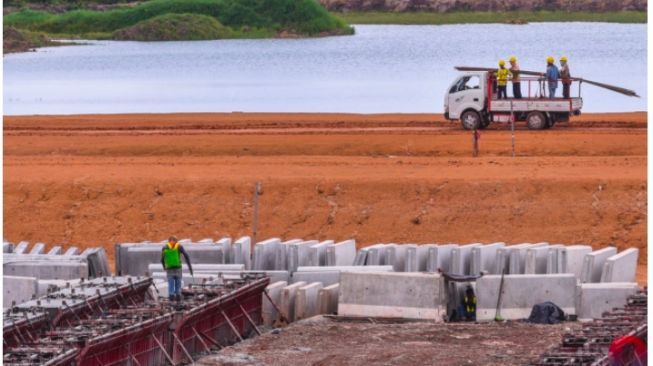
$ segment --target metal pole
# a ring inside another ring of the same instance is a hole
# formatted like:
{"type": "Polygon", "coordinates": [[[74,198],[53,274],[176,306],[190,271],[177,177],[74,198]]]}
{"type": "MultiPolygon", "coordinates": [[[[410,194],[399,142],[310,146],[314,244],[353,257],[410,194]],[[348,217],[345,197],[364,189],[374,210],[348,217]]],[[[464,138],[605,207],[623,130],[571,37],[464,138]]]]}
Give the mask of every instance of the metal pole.
{"type": "Polygon", "coordinates": [[[475,129],[471,132],[473,132],[473,157],[477,157],[478,155],[478,144],[477,133],[477,129],[475,129]]]}
{"type": "Polygon", "coordinates": [[[260,182],[256,182],[254,195],[253,222],[252,226],[253,228],[253,232],[251,244],[252,245],[256,244],[257,230],[258,216],[259,196],[261,188],[261,184],[260,182]]]}
{"type": "Polygon", "coordinates": [[[510,118],[511,122],[512,140],[512,156],[514,159],[515,155],[515,134],[514,117],[513,106],[513,102],[511,99],[510,104],[510,113],[511,111],[510,118]]]}

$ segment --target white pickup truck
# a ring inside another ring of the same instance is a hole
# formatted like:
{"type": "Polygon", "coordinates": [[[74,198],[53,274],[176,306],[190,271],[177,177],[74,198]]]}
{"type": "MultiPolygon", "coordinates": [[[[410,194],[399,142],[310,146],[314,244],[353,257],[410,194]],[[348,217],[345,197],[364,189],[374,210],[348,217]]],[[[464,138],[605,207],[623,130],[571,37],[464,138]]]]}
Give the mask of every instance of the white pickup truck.
{"type": "MultiPolygon", "coordinates": [[[[445,96],[444,107],[445,111],[444,116],[451,121],[460,120],[464,129],[483,129],[493,122],[507,123],[511,122],[511,114],[515,121],[526,121],[528,129],[543,129],[552,127],[557,121],[569,121],[570,115],[579,115],[582,107],[582,98],[578,97],[566,98],[555,98],[551,99],[543,95],[541,78],[535,78],[521,77],[521,83],[522,93],[526,96],[521,99],[497,99],[493,87],[495,80],[493,73],[485,71],[464,72],[451,85],[445,96]]],[[[557,91],[558,95],[562,94],[562,86],[560,83],[557,91]]],[[[511,86],[509,81],[507,90],[511,91],[511,86]]]]}

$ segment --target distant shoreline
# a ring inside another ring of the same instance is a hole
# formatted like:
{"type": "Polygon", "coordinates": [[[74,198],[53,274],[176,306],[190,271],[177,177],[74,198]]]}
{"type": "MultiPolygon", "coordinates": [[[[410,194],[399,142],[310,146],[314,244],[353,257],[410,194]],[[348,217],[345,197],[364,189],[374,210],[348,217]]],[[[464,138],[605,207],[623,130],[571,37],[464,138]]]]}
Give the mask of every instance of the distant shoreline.
{"type": "Polygon", "coordinates": [[[332,12],[330,13],[344,19],[347,23],[364,25],[371,24],[424,25],[467,24],[523,24],[533,22],[600,22],[634,24],[647,24],[647,12],[637,11],[599,12],[536,11],[482,12],[478,11],[441,13],[429,12],[407,12],[352,11],[348,12],[332,12]]]}

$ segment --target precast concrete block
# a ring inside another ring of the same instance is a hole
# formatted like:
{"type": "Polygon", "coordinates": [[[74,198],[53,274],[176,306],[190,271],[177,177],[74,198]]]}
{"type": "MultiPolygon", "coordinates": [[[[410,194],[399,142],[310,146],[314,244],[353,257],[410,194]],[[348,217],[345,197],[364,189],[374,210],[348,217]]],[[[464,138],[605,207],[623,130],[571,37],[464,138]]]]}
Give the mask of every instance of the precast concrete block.
{"type": "Polygon", "coordinates": [[[70,279],[87,278],[89,277],[88,263],[84,260],[80,260],[62,259],[63,260],[33,261],[7,262],[3,263],[3,271],[4,275],[28,277],[34,277],[38,279],[61,279],[66,280],[70,279]]]}
{"type": "Polygon", "coordinates": [[[412,247],[407,247],[406,249],[404,265],[404,272],[418,272],[418,255],[417,253],[418,247],[416,246],[412,247]]]}
{"type": "Polygon", "coordinates": [[[16,254],[26,254],[28,249],[29,244],[30,243],[26,241],[22,241],[14,248],[13,253],[16,254]]]}
{"type": "Polygon", "coordinates": [[[608,258],[604,264],[601,278],[601,282],[635,282],[636,278],[636,272],[639,250],[635,248],[630,248],[608,258]]]}
{"type": "Polygon", "coordinates": [[[638,291],[638,285],[635,283],[624,283],[615,282],[611,283],[586,283],[579,285],[578,319],[596,319],[601,318],[603,313],[611,310],[615,308],[624,306],[627,302],[628,297],[634,294],[638,291]]]}
{"type": "Polygon", "coordinates": [[[28,253],[31,254],[44,254],[45,250],[45,244],[43,243],[36,243],[32,248],[32,250],[28,253]]]}
{"type": "Polygon", "coordinates": [[[64,254],[62,255],[65,256],[71,256],[78,255],[80,254],[80,250],[76,247],[73,246],[73,247],[68,248],[64,254]]]}
{"type": "Polygon", "coordinates": [[[543,242],[533,244],[531,243],[526,243],[510,246],[509,262],[508,267],[508,273],[513,274],[525,274],[525,266],[527,250],[531,248],[536,248],[547,247],[549,243],[543,242]]]}
{"type": "Polygon", "coordinates": [[[427,266],[426,271],[428,272],[437,273],[439,268],[440,269],[445,272],[451,272],[452,255],[453,249],[459,246],[456,244],[444,244],[428,248],[427,266]]]}
{"type": "Polygon", "coordinates": [[[496,267],[497,250],[504,247],[506,243],[500,242],[474,247],[471,249],[470,270],[470,275],[480,275],[481,271],[492,274],[496,267]]]}
{"type": "MultiPolygon", "coordinates": [[[[550,301],[557,305],[567,314],[576,315],[576,295],[577,287],[575,277],[571,274],[547,274],[539,275],[505,275],[500,306],[500,315],[503,319],[512,320],[528,318],[533,306],[546,301],[550,301]]],[[[499,290],[501,281],[501,275],[486,275],[476,280],[477,312],[477,321],[495,320],[499,290]]]]}
{"type": "Polygon", "coordinates": [[[353,265],[356,254],[356,243],[353,239],[339,242],[332,245],[328,245],[326,249],[326,254],[327,266],[349,266],[353,265]]]}
{"type": "MultiPolygon", "coordinates": [[[[226,237],[219,240],[214,244],[222,248],[223,254],[223,264],[234,264],[234,256],[232,246],[232,241],[230,237],[226,237]]],[[[211,245],[212,241],[204,242],[211,245]]],[[[207,239],[210,240],[212,239],[207,239]]]]}
{"type": "MultiPolygon", "coordinates": [[[[293,272],[291,279],[292,283],[301,282],[311,283],[316,282],[321,282],[324,286],[328,286],[340,282],[340,271],[334,270],[336,271],[326,271],[308,272],[304,271],[300,272],[293,272]]],[[[328,268],[334,268],[332,267],[325,267],[328,268]]]]}
{"type": "Polygon", "coordinates": [[[614,247],[608,247],[595,251],[594,251],[584,256],[581,278],[581,283],[596,283],[600,282],[604,265],[607,259],[617,254],[617,249],[614,247]]]}
{"type": "Polygon", "coordinates": [[[550,248],[546,247],[537,247],[533,248],[529,248],[526,250],[526,254],[524,270],[524,274],[547,274],[547,264],[550,248]]]}
{"type": "Polygon", "coordinates": [[[304,266],[308,265],[309,261],[310,253],[310,247],[314,245],[320,243],[316,240],[311,240],[307,241],[301,241],[297,243],[290,245],[289,267],[289,271],[294,272],[298,266],[304,266]]]}
{"type": "Polygon", "coordinates": [[[307,284],[304,282],[298,282],[282,288],[280,304],[279,305],[279,309],[283,314],[285,318],[289,323],[295,321],[295,305],[297,290],[301,287],[305,286],[307,284]]]}
{"type": "Polygon", "coordinates": [[[318,296],[318,300],[319,314],[337,314],[338,310],[338,305],[339,289],[340,285],[337,283],[329,286],[323,287],[319,292],[318,296]]]}
{"type": "Polygon", "coordinates": [[[363,248],[359,250],[358,250],[355,257],[354,261],[354,265],[359,266],[364,266],[367,260],[367,256],[368,252],[367,248],[363,248]]]}
{"type": "Polygon", "coordinates": [[[368,251],[367,258],[365,265],[367,266],[374,265],[383,265],[385,262],[385,248],[386,244],[375,244],[367,247],[368,251]]]}
{"type": "Polygon", "coordinates": [[[267,296],[262,295],[262,317],[264,325],[269,327],[273,326],[279,315],[276,309],[279,305],[281,300],[281,295],[282,289],[288,285],[286,281],[277,281],[267,286],[265,290],[270,298],[269,300],[267,296]],[[274,306],[270,301],[271,298],[274,303],[274,306]]]}
{"type": "MultiPolygon", "coordinates": [[[[404,272],[406,267],[406,254],[408,248],[412,248],[416,250],[417,246],[416,244],[389,244],[384,247],[386,252],[385,253],[385,262],[382,264],[388,265],[392,265],[395,272],[404,272]]],[[[416,252],[415,254],[415,262],[416,260],[416,252]]]]}
{"type": "Polygon", "coordinates": [[[37,296],[38,290],[38,281],[36,277],[16,276],[3,275],[3,308],[7,308],[15,304],[19,304],[28,301],[37,296]]]}
{"type": "Polygon", "coordinates": [[[235,244],[239,249],[234,252],[235,258],[235,263],[241,264],[240,263],[244,264],[246,269],[252,269],[251,256],[251,238],[248,236],[243,236],[236,240],[235,244]]]}
{"type": "Polygon", "coordinates": [[[309,266],[299,267],[298,268],[297,272],[331,272],[335,271],[346,272],[392,272],[394,267],[387,265],[382,266],[330,266],[322,267],[318,266],[314,267],[309,266]]]}
{"type": "Polygon", "coordinates": [[[319,314],[318,296],[319,292],[323,287],[323,284],[319,282],[314,282],[305,286],[298,288],[295,301],[295,308],[296,320],[306,319],[319,314]]]}
{"type": "Polygon", "coordinates": [[[4,243],[3,241],[3,253],[12,253],[14,250],[14,244],[13,244],[9,242],[5,241],[4,243]]]}
{"type": "Polygon", "coordinates": [[[566,273],[567,252],[565,246],[562,244],[554,244],[548,247],[548,251],[546,255],[546,268],[545,273],[549,274],[562,273],[566,273]]]}
{"type": "Polygon", "coordinates": [[[254,246],[262,249],[260,251],[255,249],[256,260],[258,264],[259,268],[254,268],[257,270],[276,270],[276,263],[277,253],[281,244],[280,238],[271,238],[258,243],[254,246]]]}
{"type": "Polygon", "coordinates": [[[446,295],[443,278],[437,274],[407,273],[385,273],[341,272],[340,292],[338,303],[338,314],[344,316],[377,317],[386,317],[416,319],[426,319],[441,322],[446,314],[446,295]]]}
{"type": "Polygon", "coordinates": [[[288,270],[292,272],[297,266],[298,258],[298,253],[292,253],[294,250],[290,247],[295,244],[302,243],[302,239],[293,239],[281,243],[279,250],[277,252],[277,259],[276,264],[277,268],[283,268],[284,270],[288,270]]]}
{"type": "Polygon", "coordinates": [[[564,273],[573,273],[576,277],[579,282],[582,276],[584,259],[586,255],[592,252],[592,247],[588,245],[571,245],[566,247],[567,256],[566,263],[566,268],[564,273]]]}
{"type": "Polygon", "coordinates": [[[255,245],[254,248],[252,264],[252,269],[258,271],[263,270],[264,264],[264,247],[255,245]]]}
{"type": "Polygon", "coordinates": [[[326,266],[326,249],[328,245],[333,245],[335,241],[331,240],[326,240],[314,245],[310,246],[309,250],[308,263],[305,265],[312,266],[326,266]]]}
{"type": "MultiPolygon", "coordinates": [[[[216,264],[192,263],[192,267],[194,272],[201,273],[204,271],[216,272],[231,271],[245,271],[243,264],[216,264]]],[[[149,264],[146,270],[149,274],[156,272],[164,272],[163,264],[162,266],[159,262],[158,264],[149,264]]],[[[182,262],[182,272],[190,272],[186,264],[182,262]]]]}
{"type": "Polygon", "coordinates": [[[426,272],[428,263],[429,255],[429,248],[433,247],[437,248],[437,244],[424,244],[422,245],[418,245],[416,253],[417,261],[417,267],[416,272],[426,272]]]}
{"type": "Polygon", "coordinates": [[[55,246],[51,248],[50,251],[48,251],[47,255],[61,255],[62,253],[62,247],[60,246],[55,246]]]}
{"type": "Polygon", "coordinates": [[[477,247],[481,247],[483,245],[480,243],[474,243],[453,248],[451,255],[451,266],[450,273],[454,274],[463,275],[469,275],[471,272],[471,257],[472,249],[477,247]]]}
{"type": "Polygon", "coordinates": [[[108,261],[105,250],[102,248],[87,248],[79,255],[87,260],[89,272],[89,277],[93,278],[97,277],[110,276],[111,274],[108,261]]]}
{"type": "MultiPolygon", "coordinates": [[[[117,246],[116,263],[117,274],[123,275],[140,276],[145,275],[149,264],[161,263],[162,250],[165,244],[141,244],[127,243],[127,245],[120,244],[117,246]]],[[[224,253],[221,247],[214,244],[194,244],[182,245],[187,253],[193,265],[201,263],[224,263],[224,253]]],[[[182,258],[182,263],[186,260],[182,258]]]]}

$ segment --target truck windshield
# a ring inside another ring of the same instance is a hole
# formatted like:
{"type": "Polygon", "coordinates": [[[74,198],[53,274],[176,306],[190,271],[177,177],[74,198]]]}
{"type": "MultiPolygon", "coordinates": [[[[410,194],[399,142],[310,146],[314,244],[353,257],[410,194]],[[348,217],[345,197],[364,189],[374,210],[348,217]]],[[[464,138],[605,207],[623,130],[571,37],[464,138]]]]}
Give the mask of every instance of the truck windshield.
{"type": "Polygon", "coordinates": [[[451,88],[450,93],[458,92],[470,89],[480,89],[480,77],[473,75],[468,76],[464,76],[451,88]]]}

